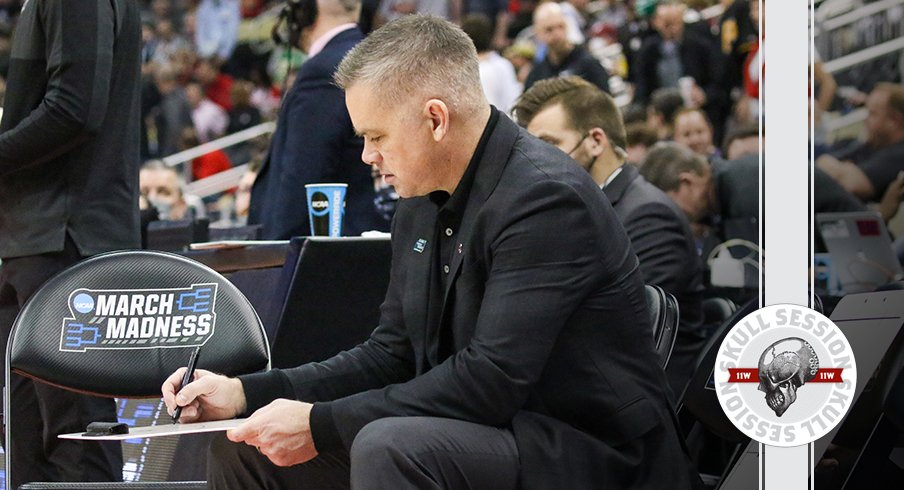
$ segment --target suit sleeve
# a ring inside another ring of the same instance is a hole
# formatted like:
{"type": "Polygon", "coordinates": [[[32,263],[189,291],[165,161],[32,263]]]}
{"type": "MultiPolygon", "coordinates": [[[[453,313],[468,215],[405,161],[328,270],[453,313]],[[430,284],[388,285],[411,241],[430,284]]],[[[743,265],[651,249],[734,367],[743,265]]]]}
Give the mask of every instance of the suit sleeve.
{"type": "Polygon", "coordinates": [[[345,163],[341,161],[346,146],[355,138],[350,120],[345,108],[344,93],[331,83],[330,70],[320,79],[308,81],[304,80],[293,88],[287,108],[288,131],[281,155],[271,155],[270,158],[280,158],[282,173],[268,191],[284,198],[295,196],[290,204],[275,206],[270,209],[276,215],[269,220],[276,228],[271,235],[285,237],[310,234],[309,222],[304,187],[308,183],[323,182],[332,177],[345,163]]]}
{"type": "MultiPolygon", "coordinates": [[[[381,306],[381,315],[379,325],[366,342],[348,351],[343,352],[323,362],[311,363],[293,368],[241,376],[247,403],[247,411],[250,413],[278,398],[296,399],[308,402],[329,401],[356,393],[409,380],[414,374],[414,354],[402,320],[401,291],[404,286],[404,271],[393,268],[385,300],[381,306]]],[[[397,261],[402,247],[393,242],[393,261],[397,261]]],[[[393,232],[397,223],[394,219],[393,232]]],[[[403,200],[399,207],[406,205],[403,200]]]]}
{"type": "Polygon", "coordinates": [[[651,202],[637,208],[625,222],[624,227],[639,261],[641,270],[645,283],[657,285],[669,292],[675,293],[684,290],[687,285],[688,260],[698,260],[695,256],[688,256],[688,251],[694,251],[694,244],[689,244],[682,227],[682,222],[668,206],[662,203],[651,202]]]}
{"type": "Polygon", "coordinates": [[[115,22],[111,2],[102,1],[90,2],[63,0],[45,0],[38,7],[45,38],[47,66],[47,88],[43,99],[34,111],[13,128],[0,135],[0,175],[48,160],[64,153],[78,144],[87,136],[99,130],[105,117],[108,103],[115,35],[115,22]]]}
{"type": "Polygon", "coordinates": [[[369,422],[390,416],[428,416],[452,418],[493,426],[507,426],[523,406],[531,389],[539,379],[560,331],[571,314],[601,280],[600,267],[604,260],[597,237],[602,233],[582,197],[570,186],[549,180],[538,182],[519,192],[520,197],[498,213],[507,221],[491,236],[486,237],[491,249],[483,298],[472,339],[466,347],[425,373],[408,381],[356,394],[330,402],[315,404],[311,419],[314,442],[319,451],[350,447],[357,433],[369,422]]]}

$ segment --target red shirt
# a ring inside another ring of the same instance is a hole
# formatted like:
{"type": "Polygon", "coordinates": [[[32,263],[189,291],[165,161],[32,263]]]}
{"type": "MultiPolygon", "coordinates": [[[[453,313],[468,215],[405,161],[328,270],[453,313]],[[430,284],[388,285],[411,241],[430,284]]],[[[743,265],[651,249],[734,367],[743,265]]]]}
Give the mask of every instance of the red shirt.
{"type": "Polygon", "coordinates": [[[206,87],[206,94],[209,99],[227,111],[228,111],[232,108],[231,97],[231,90],[233,83],[233,78],[228,75],[220,74],[211,84],[206,87]]]}
{"type": "Polygon", "coordinates": [[[222,150],[215,150],[192,160],[192,174],[195,181],[220,172],[232,168],[232,164],[227,155],[222,150]]]}

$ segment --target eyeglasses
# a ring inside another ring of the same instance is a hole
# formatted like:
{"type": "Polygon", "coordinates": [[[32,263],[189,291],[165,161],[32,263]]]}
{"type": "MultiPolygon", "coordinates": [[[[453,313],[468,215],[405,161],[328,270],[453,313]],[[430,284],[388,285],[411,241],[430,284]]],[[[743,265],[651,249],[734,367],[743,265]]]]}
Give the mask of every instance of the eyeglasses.
{"type": "Polygon", "coordinates": [[[577,150],[578,148],[590,134],[589,132],[585,132],[581,138],[574,146],[570,151],[566,152],[569,156],[571,156],[573,152],[577,150]]]}
{"type": "MultiPolygon", "coordinates": [[[[580,140],[578,141],[570,151],[566,152],[570,157],[573,152],[577,150],[587,137],[591,136],[591,134],[588,130],[588,132],[584,133],[580,140]]],[[[623,160],[627,158],[627,152],[619,146],[613,145],[611,147],[614,153],[623,160]]]]}

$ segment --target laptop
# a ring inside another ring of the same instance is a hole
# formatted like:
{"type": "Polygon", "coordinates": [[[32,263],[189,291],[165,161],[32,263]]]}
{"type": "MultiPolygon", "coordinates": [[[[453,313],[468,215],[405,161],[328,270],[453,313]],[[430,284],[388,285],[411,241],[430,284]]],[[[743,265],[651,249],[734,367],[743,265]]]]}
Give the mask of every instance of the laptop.
{"type": "Polygon", "coordinates": [[[881,286],[902,278],[902,268],[892,247],[890,236],[886,228],[884,221],[878,213],[870,211],[861,212],[829,213],[818,213],[816,217],[817,227],[822,237],[831,259],[832,272],[840,284],[841,292],[847,294],[872,291],[881,286]]]}

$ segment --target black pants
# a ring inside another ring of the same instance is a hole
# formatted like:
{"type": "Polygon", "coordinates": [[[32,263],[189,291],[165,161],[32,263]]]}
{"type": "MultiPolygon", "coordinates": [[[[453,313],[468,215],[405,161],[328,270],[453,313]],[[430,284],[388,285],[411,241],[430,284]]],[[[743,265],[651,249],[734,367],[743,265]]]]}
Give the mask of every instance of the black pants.
{"type": "MultiPolygon", "coordinates": [[[[120,444],[116,442],[89,442],[62,440],[57,438],[57,434],[83,431],[91,421],[116,421],[115,400],[85,396],[67,391],[12,374],[10,382],[11,430],[11,470],[7,488],[15,489],[21,484],[34,481],[121,481],[123,460],[120,444]]],[[[73,242],[67,237],[65,249],[60,252],[4,260],[0,270],[0,325],[4,348],[14,320],[20,308],[46,280],[81,259],[73,242]]]]}
{"type": "Polygon", "coordinates": [[[364,427],[355,439],[350,453],[323,453],[307,463],[286,468],[276,466],[249,445],[232,443],[221,434],[213,441],[208,459],[208,489],[363,489],[396,490],[461,489],[512,490],[518,488],[519,457],[512,431],[452,419],[425,417],[395,417],[377,420],[364,427]]]}

